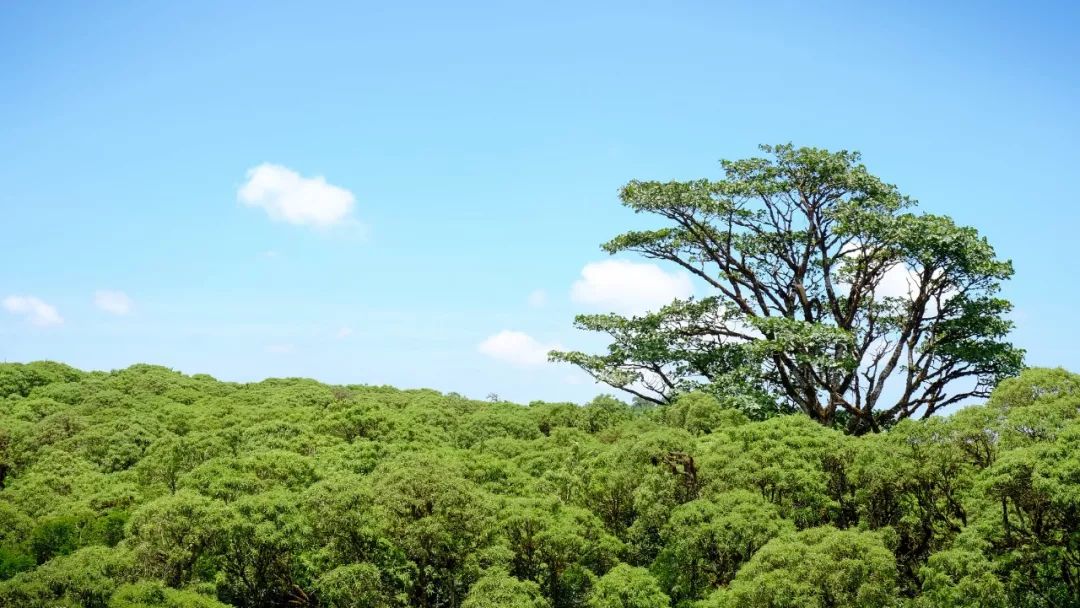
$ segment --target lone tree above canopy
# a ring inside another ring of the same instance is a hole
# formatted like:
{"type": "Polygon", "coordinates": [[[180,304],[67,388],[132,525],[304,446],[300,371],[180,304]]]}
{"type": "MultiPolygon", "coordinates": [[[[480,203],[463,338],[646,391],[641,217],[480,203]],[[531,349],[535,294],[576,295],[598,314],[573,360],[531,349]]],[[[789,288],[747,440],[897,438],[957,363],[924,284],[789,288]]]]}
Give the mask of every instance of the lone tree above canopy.
{"type": "Polygon", "coordinates": [[[851,432],[867,432],[911,416],[927,416],[944,407],[972,397],[985,397],[1000,379],[1019,373],[1024,353],[1004,340],[1013,325],[1005,317],[1012,304],[997,296],[1001,282],[1013,275],[1011,262],[998,259],[993,249],[974,228],[958,226],[948,217],[911,212],[916,203],[866,170],[858,153],[782,146],[761,146],[767,157],[721,162],[724,179],[671,182],[630,181],[619,193],[624,206],[667,220],[659,229],[624,233],[602,246],[608,253],[631,252],[676,264],[705,283],[713,293],[709,297],[677,301],[660,310],[635,317],[606,314],[577,316],[576,327],[609,335],[611,342],[605,355],[552,351],[552,360],[574,363],[597,379],[650,402],[662,404],[689,390],[706,390],[741,402],[749,410],[771,402],[783,409],[796,409],[827,425],[844,421],[851,432]]]}

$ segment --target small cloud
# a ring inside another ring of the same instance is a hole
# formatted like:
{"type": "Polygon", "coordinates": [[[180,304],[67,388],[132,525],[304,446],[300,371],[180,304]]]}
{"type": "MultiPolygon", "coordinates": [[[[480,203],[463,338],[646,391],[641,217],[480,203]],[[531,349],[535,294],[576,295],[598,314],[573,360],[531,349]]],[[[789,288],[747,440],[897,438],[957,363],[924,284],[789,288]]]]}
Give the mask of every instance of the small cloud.
{"type": "Polygon", "coordinates": [[[888,268],[874,290],[874,295],[880,298],[889,297],[911,299],[918,290],[919,280],[918,273],[902,264],[898,264],[888,268]]]}
{"type": "MultiPolygon", "coordinates": [[[[921,269],[910,267],[901,262],[887,269],[878,283],[874,286],[873,295],[877,298],[898,298],[910,302],[915,300],[922,292],[923,286],[921,269]]],[[[936,315],[939,301],[937,298],[930,298],[926,305],[928,315],[936,315]]],[[[949,288],[941,293],[941,302],[946,302],[958,294],[957,290],[949,288]]],[[[940,277],[935,272],[934,277],[940,277]]]]}
{"type": "Polygon", "coordinates": [[[95,304],[100,310],[116,315],[125,315],[132,311],[133,305],[132,301],[128,295],[121,291],[103,290],[99,290],[95,293],[94,300],[95,304]]]}
{"type": "Polygon", "coordinates": [[[548,297],[546,291],[542,289],[536,289],[529,294],[528,301],[529,306],[535,308],[543,308],[547,303],[548,297]]]}
{"type": "Polygon", "coordinates": [[[551,350],[560,348],[558,344],[543,344],[528,334],[518,331],[504,330],[489,337],[479,344],[477,350],[488,357],[523,367],[542,365],[547,362],[547,354],[551,350]]]}
{"type": "Polygon", "coordinates": [[[63,319],[55,307],[34,296],[25,296],[13,295],[5,298],[2,303],[4,309],[11,313],[24,316],[30,324],[43,327],[63,324],[63,319]]]}
{"type": "Polygon", "coordinates": [[[340,339],[344,339],[352,335],[354,331],[351,327],[343,326],[339,328],[335,334],[336,338],[340,339]]]}
{"type": "Polygon", "coordinates": [[[319,228],[327,228],[349,219],[355,205],[355,196],[348,190],[330,184],[321,176],[307,178],[284,166],[268,163],[264,163],[247,171],[247,181],[238,189],[237,197],[242,204],[263,209],[272,219],[296,225],[307,225],[319,228]]]}
{"type": "Polygon", "coordinates": [[[280,257],[280,253],[276,251],[272,250],[268,250],[260,253],[259,256],[265,259],[274,259],[280,257]]]}
{"type": "Polygon", "coordinates": [[[624,314],[639,314],[665,306],[674,300],[690,297],[693,292],[693,286],[689,276],[682,272],[668,273],[655,264],[630,262],[622,260],[610,260],[586,264],[581,271],[581,278],[574,283],[571,290],[571,300],[597,308],[624,314]]]}
{"type": "Polygon", "coordinates": [[[273,354],[287,354],[292,353],[294,349],[293,345],[289,344],[273,344],[266,346],[266,352],[273,354]]]}

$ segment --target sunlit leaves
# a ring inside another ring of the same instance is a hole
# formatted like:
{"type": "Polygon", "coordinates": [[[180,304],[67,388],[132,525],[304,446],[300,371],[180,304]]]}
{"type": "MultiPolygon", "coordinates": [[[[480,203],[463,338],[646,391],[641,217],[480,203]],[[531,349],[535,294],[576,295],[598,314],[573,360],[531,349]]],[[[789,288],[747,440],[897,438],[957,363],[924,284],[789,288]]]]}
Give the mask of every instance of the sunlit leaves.
{"type": "MultiPolygon", "coordinates": [[[[0,455],[8,467],[0,498],[0,606],[134,608],[325,607],[530,608],[869,606],[1036,608],[1080,603],[1080,528],[1080,379],[1064,370],[1030,370],[1002,383],[986,405],[923,421],[905,420],[878,434],[855,438],[796,414],[755,421],[721,392],[689,391],[665,405],[629,405],[607,395],[583,405],[491,403],[438,393],[284,380],[238,386],[149,366],[87,375],[37,363],[56,378],[2,401],[0,455]]],[[[771,330],[779,339],[812,343],[820,329],[780,323],[771,330]]],[[[823,332],[821,345],[840,336],[823,332]]]]}
{"type": "Polygon", "coordinates": [[[637,316],[581,315],[574,322],[578,328],[603,334],[610,342],[606,353],[554,352],[550,358],[578,366],[599,381],[654,403],[668,403],[681,393],[699,390],[719,395],[737,393],[754,398],[732,401],[754,419],[796,409],[827,425],[844,424],[851,433],[878,431],[900,419],[927,414],[974,397],[986,397],[993,384],[1022,370],[1023,351],[1008,343],[1010,303],[997,296],[1001,283],[1012,275],[1012,263],[998,259],[992,247],[974,228],[959,226],[948,217],[909,212],[916,203],[866,170],[858,153],[786,145],[762,146],[763,157],[721,162],[723,179],[659,182],[633,179],[619,191],[624,206],[660,220],[658,228],[623,233],[601,246],[607,253],[632,253],[669,263],[696,278],[711,294],[698,300],[683,301],[637,316]]]}
{"type": "Polygon", "coordinates": [[[759,550],[739,572],[729,589],[719,594],[714,605],[733,608],[827,608],[833,606],[860,608],[877,608],[894,604],[897,599],[894,558],[876,534],[822,527],[774,539],[759,550]]]}

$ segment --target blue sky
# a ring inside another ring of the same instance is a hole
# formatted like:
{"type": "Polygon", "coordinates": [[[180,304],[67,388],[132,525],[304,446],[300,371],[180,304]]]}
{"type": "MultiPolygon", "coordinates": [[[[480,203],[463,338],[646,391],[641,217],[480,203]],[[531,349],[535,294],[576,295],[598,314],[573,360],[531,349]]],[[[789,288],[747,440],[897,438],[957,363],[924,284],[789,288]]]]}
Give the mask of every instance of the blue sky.
{"type": "Polygon", "coordinates": [[[598,244],[643,221],[618,206],[616,189],[630,178],[674,179],[718,176],[717,159],[750,156],[759,142],[861,150],[869,168],[920,201],[923,208],[978,227],[1017,269],[1005,293],[1016,303],[1016,342],[1029,350],[1029,363],[1080,368],[1076,239],[1080,221],[1075,181],[1080,135],[1080,9],[1069,3],[899,3],[888,9],[860,2],[520,3],[35,3],[0,6],[0,208],[4,231],[0,286],[0,358],[15,361],[49,358],[96,370],[149,362],[237,381],[296,374],[330,381],[431,387],[481,397],[491,392],[513,399],[586,399],[599,391],[571,369],[538,363],[536,353],[549,345],[596,346],[570,326],[575,312],[642,305],[687,288],[666,268],[606,264],[598,244]],[[626,283],[651,285],[645,294],[626,290],[626,283]]]}

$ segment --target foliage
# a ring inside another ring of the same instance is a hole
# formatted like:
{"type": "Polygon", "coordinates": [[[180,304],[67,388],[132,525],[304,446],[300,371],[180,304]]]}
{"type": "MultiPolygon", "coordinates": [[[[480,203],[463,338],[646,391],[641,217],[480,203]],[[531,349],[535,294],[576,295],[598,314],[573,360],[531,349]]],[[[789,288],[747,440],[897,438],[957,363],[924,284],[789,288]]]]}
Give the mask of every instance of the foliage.
{"type": "Polygon", "coordinates": [[[662,592],[655,580],[644,568],[634,567],[621,563],[599,579],[588,600],[588,608],[663,608],[669,605],[669,598],[662,592]]]}
{"type": "Polygon", "coordinates": [[[827,608],[831,606],[843,606],[857,608],[876,608],[896,603],[895,565],[893,556],[876,533],[838,530],[827,526],[809,529],[773,540],[760,549],[740,571],[728,589],[718,592],[716,602],[721,606],[736,608],[798,608],[827,608]]]}
{"type": "Polygon", "coordinates": [[[675,301],[662,309],[631,317],[609,314],[580,315],[574,322],[579,329],[601,333],[611,341],[605,354],[552,351],[551,359],[575,364],[598,380],[650,402],[664,404],[689,391],[705,391],[754,418],[796,409],[827,425],[845,424],[851,432],[868,432],[975,397],[985,397],[996,383],[1021,371],[1023,352],[1005,341],[1012,324],[1005,318],[1012,305],[998,295],[1000,284],[1012,275],[1012,263],[998,259],[991,245],[972,228],[957,225],[948,217],[912,212],[915,202],[865,169],[857,153],[788,146],[762,146],[765,157],[721,162],[724,179],[675,182],[631,181],[621,189],[621,202],[633,211],[661,219],[662,227],[623,233],[602,246],[610,254],[629,252],[670,263],[704,283],[712,296],[675,301]]]}
{"type": "Polygon", "coordinates": [[[547,608],[548,603],[541,594],[538,586],[534,583],[518,579],[503,572],[495,572],[479,579],[472,587],[462,605],[463,608],[547,608]]]}
{"type": "Polygon", "coordinates": [[[780,517],[778,509],[758,494],[744,490],[733,490],[709,499],[699,499],[684,504],[673,510],[663,534],[665,544],[653,567],[674,599],[701,599],[714,589],[729,584],[741,566],[774,537],[794,531],[793,523],[780,517]]]}
{"type": "Polygon", "coordinates": [[[188,590],[180,590],[167,587],[159,582],[142,582],[120,586],[112,596],[107,608],[227,608],[226,604],[219,602],[211,597],[188,590]]]}
{"type": "Polygon", "coordinates": [[[181,608],[245,607],[520,608],[799,606],[1021,607],[1080,605],[1080,375],[1034,368],[1001,383],[986,405],[967,407],[948,417],[904,421],[876,435],[850,436],[798,414],[755,420],[718,391],[685,392],[667,406],[628,405],[606,395],[583,405],[536,402],[528,406],[382,387],[325,385],[297,378],[238,385],[143,365],[113,372],[82,372],[57,364],[0,364],[0,453],[7,468],[0,496],[0,607],[181,608]]]}

